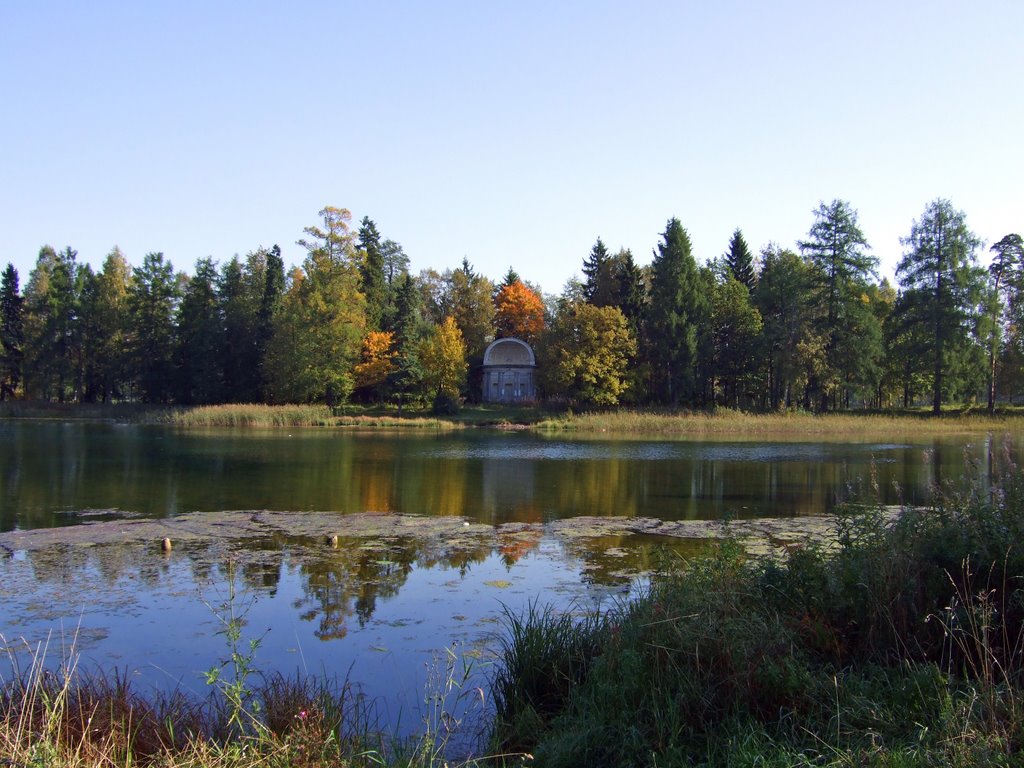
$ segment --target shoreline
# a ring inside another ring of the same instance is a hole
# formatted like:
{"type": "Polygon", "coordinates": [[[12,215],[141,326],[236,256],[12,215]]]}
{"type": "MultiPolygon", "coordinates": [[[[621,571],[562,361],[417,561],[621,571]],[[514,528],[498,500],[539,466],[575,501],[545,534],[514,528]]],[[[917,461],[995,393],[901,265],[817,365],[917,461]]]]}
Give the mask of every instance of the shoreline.
{"type": "Polygon", "coordinates": [[[350,406],[332,409],[326,406],[240,404],[186,407],[133,404],[72,404],[0,402],[0,421],[71,421],[87,423],[158,425],[186,428],[298,428],[401,429],[451,431],[469,428],[488,428],[509,431],[527,431],[548,435],[590,435],[661,438],[739,436],[749,439],[771,439],[783,436],[830,436],[840,440],[850,436],[907,434],[980,433],[996,431],[1024,430],[1024,410],[1005,410],[992,415],[979,411],[951,411],[938,417],[919,411],[870,412],[850,411],[819,414],[803,412],[763,413],[717,409],[713,411],[678,411],[630,408],[596,412],[554,412],[539,407],[467,406],[452,416],[434,416],[427,410],[350,406]]]}

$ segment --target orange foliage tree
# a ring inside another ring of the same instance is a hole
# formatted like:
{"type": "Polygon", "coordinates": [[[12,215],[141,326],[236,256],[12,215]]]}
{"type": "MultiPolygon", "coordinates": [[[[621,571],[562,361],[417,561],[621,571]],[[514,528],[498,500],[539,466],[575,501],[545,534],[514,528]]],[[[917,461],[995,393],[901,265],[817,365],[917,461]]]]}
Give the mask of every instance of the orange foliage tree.
{"type": "Polygon", "coordinates": [[[540,296],[521,281],[517,280],[501,288],[495,298],[495,328],[497,337],[513,337],[522,339],[531,345],[535,343],[544,327],[544,306],[540,296]]]}
{"type": "Polygon", "coordinates": [[[355,384],[358,388],[373,389],[382,385],[394,370],[394,360],[396,353],[393,348],[394,344],[394,338],[391,332],[372,331],[364,338],[362,352],[362,361],[354,367],[355,384]]]}

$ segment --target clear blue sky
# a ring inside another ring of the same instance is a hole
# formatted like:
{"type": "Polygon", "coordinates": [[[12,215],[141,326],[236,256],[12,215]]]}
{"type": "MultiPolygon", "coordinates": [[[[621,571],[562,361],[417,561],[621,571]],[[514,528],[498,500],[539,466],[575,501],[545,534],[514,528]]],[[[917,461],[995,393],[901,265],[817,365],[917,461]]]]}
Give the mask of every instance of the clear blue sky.
{"type": "Polygon", "coordinates": [[[116,243],[136,265],[147,251],[163,251],[177,268],[190,272],[197,257],[227,258],[279,242],[288,264],[304,255],[295,242],[325,204],[373,218],[384,236],[402,242],[415,270],[455,268],[466,255],[479,271],[497,279],[510,267],[554,294],[577,272],[598,235],[613,249],[628,247],[646,264],[668,217],[677,216],[689,231],[698,260],[719,256],[738,225],[755,251],[771,240],[788,247],[807,233],[819,200],[848,199],[886,275],[892,273],[911,223],[935,197],[949,197],[988,244],[1024,227],[1024,3],[1014,0],[983,2],[478,2],[66,2],[0,0],[0,264],[12,261],[25,283],[41,244],[70,245],[96,267],[116,243]]]}

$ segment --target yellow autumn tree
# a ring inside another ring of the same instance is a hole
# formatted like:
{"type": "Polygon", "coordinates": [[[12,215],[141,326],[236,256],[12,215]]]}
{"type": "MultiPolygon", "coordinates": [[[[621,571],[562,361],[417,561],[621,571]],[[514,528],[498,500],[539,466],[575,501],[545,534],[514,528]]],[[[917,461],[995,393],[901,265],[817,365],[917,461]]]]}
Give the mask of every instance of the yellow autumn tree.
{"type": "Polygon", "coordinates": [[[435,398],[445,395],[456,399],[466,382],[468,367],[466,356],[466,346],[461,332],[453,317],[449,316],[424,338],[419,347],[419,357],[423,372],[423,380],[428,392],[435,398]]]}
{"type": "Polygon", "coordinates": [[[354,369],[355,383],[357,388],[371,390],[378,388],[383,384],[395,369],[394,361],[397,353],[394,349],[394,336],[392,332],[380,331],[370,331],[363,341],[361,362],[356,365],[354,369]]]}
{"type": "Polygon", "coordinates": [[[626,319],[618,307],[596,307],[586,302],[567,302],[560,308],[538,351],[546,389],[549,395],[562,395],[582,404],[605,406],[616,405],[627,391],[629,384],[629,367],[637,352],[636,341],[626,319]]]}
{"type": "Polygon", "coordinates": [[[498,337],[512,337],[519,338],[530,344],[535,344],[544,327],[544,307],[541,297],[520,280],[515,281],[502,287],[495,298],[495,311],[494,322],[498,337]]]}

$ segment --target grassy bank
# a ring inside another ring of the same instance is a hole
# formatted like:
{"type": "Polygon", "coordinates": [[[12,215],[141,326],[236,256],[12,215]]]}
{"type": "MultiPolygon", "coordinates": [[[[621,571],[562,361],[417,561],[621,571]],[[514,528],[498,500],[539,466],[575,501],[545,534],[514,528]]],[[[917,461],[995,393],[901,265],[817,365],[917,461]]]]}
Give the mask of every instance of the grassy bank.
{"type": "Polygon", "coordinates": [[[581,621],[539,610],[510,619],[503,666],[492,687],[497,709],[493,738],[494,749],[531,752],[539,765],[711,766],[963,766],[1024,764],[1024,480],[1016,469],[984,492],[946,492],[933,511],[908,511],[888,525],[880,510],[837,516],[833,542],[793,549],[784,560],[752,560],[727,541],[713,557],[657,581],[644,597],[600,617],[581,621]]]}

